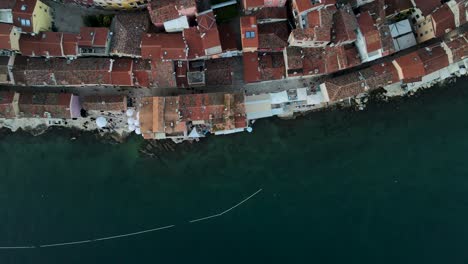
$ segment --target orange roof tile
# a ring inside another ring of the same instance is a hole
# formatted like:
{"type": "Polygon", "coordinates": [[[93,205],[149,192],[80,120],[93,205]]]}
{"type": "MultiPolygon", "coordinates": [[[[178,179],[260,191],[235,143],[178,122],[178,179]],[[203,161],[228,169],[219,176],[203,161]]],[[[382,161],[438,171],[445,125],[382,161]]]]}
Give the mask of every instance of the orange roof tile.
{"type": "Polygon", "coordinates": [[[399,66],[401,69],[403,74],[402,78],[404,82],[413,82],[420,81],[423,76],[426,75],[425,68],[423,63],[417,51],[408,54],[395,59],[395,61],[399,66]]]}
{"type": "Polygon", "coordinates": [[[363,12],[365,13],[361,13],[357,20],[358,20],[359,27],[366,41],[367,52],[370,53],[378,50],[382,48],[382,46],[379,32],[375,25],[374,26],[374,21],[371,16],[368,12],[363,12]]]}
{"type": "Polygon", "coordinates": [[[148,34],[144,33],[142,36],[141,51],[143,59],[159,58],[165,60],[172,60],[187,59],[187,47],[185,42],[181,33],[172,33],[152,34],[148,34]]]}
{"type": "Polygon", "coordinates": [[[240,18],[241,34],[242,46],[244,49],[247,48],[258,48],[259,43],[258,40],[258,29],[256,19],[256,17],[252,16],[245,16],[240,18]]]}
{"type": "Polygon", "coordinates": [[[243,55],[244,82],[246,83],[250,83],[260,81],[260,73],[259,68],[258,53],[256,52],[244,52],[243,55]]]}

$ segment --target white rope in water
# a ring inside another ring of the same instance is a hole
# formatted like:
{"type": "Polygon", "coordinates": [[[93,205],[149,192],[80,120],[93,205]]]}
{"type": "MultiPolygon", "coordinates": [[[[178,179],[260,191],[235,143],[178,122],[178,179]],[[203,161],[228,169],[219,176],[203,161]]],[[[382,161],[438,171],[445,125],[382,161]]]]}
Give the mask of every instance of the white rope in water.
{"type": "MultiPolygon", "coordinates": [[[[91,243],[100,241],[116,239],[126,237],[135,236],[146,233],[154,232],[175,227],[175,225],[167,225],[169,226],[164,226],[145,230],[136,232],[118,235],[98,238],[87,240],[75,241],[59,243],[38,245],[39,246],[0,246],[0,250],[26,249],[44,248],[57,247],[82,244],[91,243]]],[[[260,189],[235,205],[225,210],[220,213],[205,217],[196,219],[189,221],[189,223],[193,223],[213,218],[221,216],[227,213],[246,202],[263,190],[260,189]]]]}
{"type": "Polygon", "coordinates": [[[246,202],[250,199],[252,198],[260,192],[263,190],[261,189],[260,189],[254,193],[240,202],[233,206],[225,210],[220,213],[216,214],[201,218],[195,219],[188,222],[192,223],[197,222],[205,220],[212,218],[219,217],[229,212],[239,206],[246,202]]]}

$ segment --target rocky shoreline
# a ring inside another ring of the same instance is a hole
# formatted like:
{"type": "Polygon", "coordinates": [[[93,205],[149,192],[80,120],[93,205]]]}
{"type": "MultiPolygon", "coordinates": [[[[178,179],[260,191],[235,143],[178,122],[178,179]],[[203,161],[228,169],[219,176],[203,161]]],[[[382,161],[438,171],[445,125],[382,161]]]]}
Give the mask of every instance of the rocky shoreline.
{"type": "MultiPolygon", "coordinates": [[[[131,134],[121,129],[117,130],[107,131],[92,127],[88,127],[84,130],[82,126],[83,121],[62,120],[61,125],[48,125],[41,119],[36,119],[18,122],[13,125],[5,120],[0,120],[0,139],[8,135],[14,133],[25,133],[35,137],[50,133],[58,133],[61,135],[66,135],[70,140],[74,140],[85,135],[91,135],[102,143],[111,144],[119,144],[125,142],[131,134]]],[[[395,102],[404,98],[410,98],[434,86],[444,87],[457,81],[457,77],[453,77],[440,82],[435,82],[412,91],[403,91],[399,94],[393,93],[389,95],[387,90],[382,89],[378,89],[366,94],[338,103],[330,105],[326,107],[300,112],[295,112],[291,117],[280,117],[280,119],[294,119],[305,116],[312,113],[342,110],[360,111],[365,109],[369,103],[375,104],[395,102]]],[[[147,157],[159,159],[163,153],[175,151],[181,147],[193,144],[195,140],[188,140],[177,142],[170,139],[164,140],[142,140],[139,150],[140,154],[147,157]]]]}

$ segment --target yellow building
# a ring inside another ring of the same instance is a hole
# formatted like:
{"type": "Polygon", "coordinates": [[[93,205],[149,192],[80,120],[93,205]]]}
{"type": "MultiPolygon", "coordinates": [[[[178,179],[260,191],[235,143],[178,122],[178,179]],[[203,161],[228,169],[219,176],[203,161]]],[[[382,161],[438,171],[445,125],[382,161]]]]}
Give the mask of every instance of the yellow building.
{"type": "Polygon", "coordinates": [[[13,9],[13,21],[14,25],[21,28],[22,32],[33,33],[38,33],[41,31],[51,31],[52,27],[53,17],[51,8],[39,0],[18,0],[15,5],[13,9]]]}
{"type": "Polygon", "coordinates": [[[140,9],[146,7],[146,4],[150,1],[146,0],[94,0],[94,5],[102,7],[108,9],[140,9]]]}

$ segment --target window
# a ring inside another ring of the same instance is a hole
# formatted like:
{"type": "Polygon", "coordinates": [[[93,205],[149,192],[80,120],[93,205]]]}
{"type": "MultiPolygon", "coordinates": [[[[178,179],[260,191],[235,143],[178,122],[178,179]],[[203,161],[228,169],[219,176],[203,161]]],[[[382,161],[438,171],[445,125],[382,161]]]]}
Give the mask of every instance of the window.
{"type": "Polygon", "coordinates": [[[255,38],[255,32],[251,31],[247,31],[245,34],[246,38],[255,38]]]}
{"type": "Polygon", "coordinates": [[[31,25],[30,20],[28,19],[21,19],[21,25],[26,27],[30,27],[31,25]]]}

